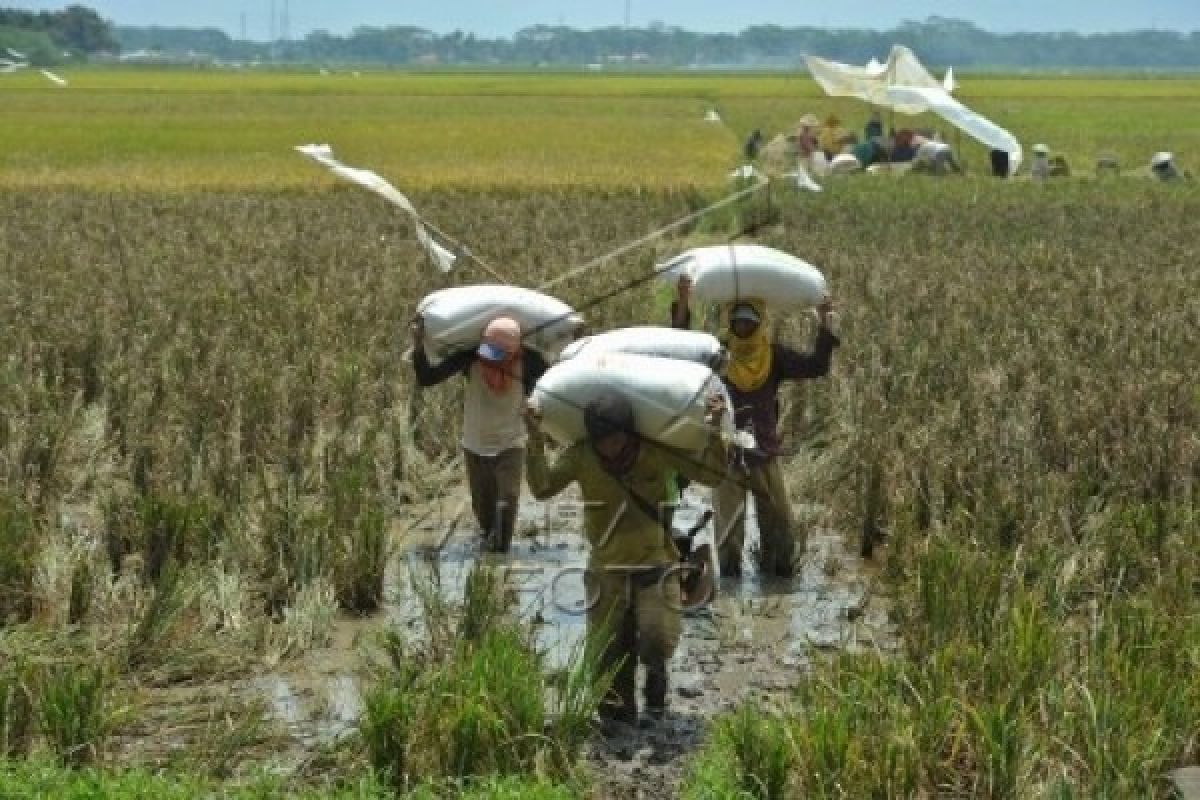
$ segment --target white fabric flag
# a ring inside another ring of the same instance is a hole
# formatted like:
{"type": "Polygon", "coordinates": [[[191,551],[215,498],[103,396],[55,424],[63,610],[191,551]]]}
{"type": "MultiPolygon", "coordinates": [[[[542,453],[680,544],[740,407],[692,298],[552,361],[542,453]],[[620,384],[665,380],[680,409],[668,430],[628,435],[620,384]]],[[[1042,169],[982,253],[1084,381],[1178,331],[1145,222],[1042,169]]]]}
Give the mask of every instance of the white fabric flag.
{"type": "Polygon", "coordinates": [[[450,272],[458,256],[436,241],[426,228],[412,203],[406,196],[377,174],[371,171],[344,165],[334,157],[331,147],[327,144],[309,144],[294,147],[297,151],[329,169],[334,174],[343,179],[361,186],[382,196],[391,203],[410,215],[414,223],[417,240],[443,272],[450,272]]]}
{"type": "Polygon", "coordinates": [[[1023,151],[1015,136],[948,95],[943,89],[922,89],[907,87],[891,87],[886,95],[897,103],[907,105],[922,105],[992,149],[1002,150],[1009,153],[1010,173],[1015,173],[1023,158],[1023,151]]]}
{"type": "Polygon", "coordinates": [[[911,115],[932,111],[989,147],[1006,151],[1009,155],[1010,172],[1015,173],[1021,162],[1023,153],[1017,139],[1009,132],[952,98],[949,93],[957,86],[951,69],[941,82],[931,75],[908,48],[898,45],[893,47],[885,66],[873,60],[865,68],[810,56],[804,58],[812,76],[830,96],[854,97],[874,105],[911,115]]]}

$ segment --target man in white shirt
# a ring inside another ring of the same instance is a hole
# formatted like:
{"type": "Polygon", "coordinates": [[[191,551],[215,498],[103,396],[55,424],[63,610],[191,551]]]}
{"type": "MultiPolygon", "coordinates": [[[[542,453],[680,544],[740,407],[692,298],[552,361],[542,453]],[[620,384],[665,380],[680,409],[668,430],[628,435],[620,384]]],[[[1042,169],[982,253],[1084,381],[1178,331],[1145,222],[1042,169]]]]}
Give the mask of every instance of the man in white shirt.
{"type": "Polygon", "coordinates": [[[473,510],[483,535],[485,548],[491,552],[506,553],[510,548],[517,514],[524,467],[527,432],[523,417],[526,399],[546,368],[545,360],[536,352],[522,346],[520,325],[512,318],[498,317],[486,325],[479,348],[456,353],[435,366],[430,364],[424,349],[424,329],[419,320],[413,327],[413,364],[418,386],[425,387],[436,385],[455,375],[466,377],[462,441],[473,510]]]}

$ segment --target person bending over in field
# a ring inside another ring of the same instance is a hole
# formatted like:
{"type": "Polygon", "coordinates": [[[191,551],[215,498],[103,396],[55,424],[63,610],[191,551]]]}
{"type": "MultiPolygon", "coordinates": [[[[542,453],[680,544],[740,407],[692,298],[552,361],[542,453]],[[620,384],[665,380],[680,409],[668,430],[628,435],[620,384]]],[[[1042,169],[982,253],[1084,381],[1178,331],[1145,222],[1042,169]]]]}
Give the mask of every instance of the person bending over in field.
{"type": "Polygon", "coordinates": [[[1151,158],[1151,174],[1160,181],[1167,182],[1177,182],[1183,180],[1189,176],[1177,166],[1173,154],[1168,152],[1158,152],[1151,158]]]}
{"type": "Polygon", "coordinates": [[[913,166],[914,170],[938,176],[943,176],[949,174],[962,174],[962,169],[954,155],[953,150],[950,145],[940,140],[922,135],[918,135],[913,137],[913,142],[916,147],[913,166]]]}
{"type": "Polygon", "coordinates": [[[713,432],[704,453],[694,457],[637,436],[634,409],[623,393],[610,389],[596,396],[584,409],[586,438],[563,451],[553,464],[547,464],[538,408],[530,406],[526,417],[529,428],[528,481],[532,494],[541,501],[555,496],[573,482],[579,485],[584,503],[584,532],[590,546],[585,579],[588,638],[598,646],[600,672],[615,671],[612,686],[598,708],[603,723],[637,723],[636,671],[639,661],[645,668],[644,702],[647,715],[659,719],[666,711],[668,692],[667,664],[680,639],[682,607],[679,552],[663,526],[659,504],[670,472],[678,472],[707,485],[719,484],[726,472],[726,448],[715,423],[724,411],[724,400],[718,395],[708,400],[708,417],[713,432]]]}
{"type": "Polygon", "coordinates": [[[484,538],[484,549],[497,553],[508,553],[517,515],[525,456],[526,432],[522,417],[525,401],[546,368],[545,360],[535,351],[522,347],[520,325],[512,318],[498,317],[487,325],[478,349],[465,350],[451,356],[436,366],[430,364],[424,349],[424,326],[419,318],[413,327],[413,364],[418,386],[430,387],[459,374],[466,376],[462,440],[472,507],[484,538]]]}
{"type": "MultiPolygon", "coordinates": [[[[746,300],[726,307],[729,360],[722,377],[732,401],[736,427],[754,435],[756,448],[740,452],[740,462],[731,471],[729,479],[716,488],[713,499],[720,569],[722,576],[741,576],[747,490],[754,495],[760,539],[760,565],[765,574],[777,577],[791,577],[806,546],[803,536],[796,535],[779,457],[782,449],[778,429],[780,408],[778,394],[783,382],[819,378],[829,373],[833,350],[840,344],[831,327],[833,300],[827,296],[817,309],[819,325],[812,353],[801,353],[769,339],[766,305],[762,300],[746,300]]],[[[691,321],[689,280],[683,279],[678,283],[676,300],[672,307],[672,323],[677,327],[688,327],[691,321]]]]}

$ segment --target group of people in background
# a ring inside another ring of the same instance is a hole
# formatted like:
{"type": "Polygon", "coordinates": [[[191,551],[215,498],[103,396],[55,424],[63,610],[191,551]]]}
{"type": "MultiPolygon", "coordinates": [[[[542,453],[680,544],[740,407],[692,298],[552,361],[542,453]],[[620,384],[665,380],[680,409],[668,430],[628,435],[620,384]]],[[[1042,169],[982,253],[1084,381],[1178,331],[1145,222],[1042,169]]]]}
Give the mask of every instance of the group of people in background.
{"type": "MultiPolygon", "coordinates": [[[[1043,182],[1050,179],[1071,176],[1072,172],[1069,162],[1064,154],[1052,152],[1046,144],[1038,143],[1031,148],[1029,177],[1036,182],[1043,182]]],[[[1137,173],[1167,183],[1185,180],[1190,176],[1178,166],[1173,154],[1169,152],[1157,152],[1151,158],[1147,169],[1137,173]]],[[[1096,176],[1121,175],[1119,160],[1114,155],[1106,154],[1098,157],[1095,166],[1096,176]]],[[[1007,153],[992,150],[992,172],[998,177],[1009,177],[1007,153]]]]}
{"type": "MultiPolygon", "coordinates": [[[[753,130],[743,145],[743,156],[749,160],[761,159],[781,174],[797,164],[817,175],[845,173],[863,170],[889,172],[911,171],[935,175],[961,174],[964,170],[951,145],[944,140],[939,131],[907,128],[885,130],[881,112],[872,110],[861,134],[843,127],[841,119],[832,113],[822,122],[812,113],[801,116],[791,134],[780,134],[768,142],[760,129],[753,130]]],[[[1046,144],[1033,145],[1028,176],[1036,181],[1072,175],[1066,155],[1052,152],[1046,144]]],[[[1183,181],[1189,177],[1170,152],[1158,152],[1152,156],[1146,174],[1163,182],[1183,181]]],[[[992,150],[989,155],[991,175],[1011,178],[1010,154],[1002,150],[992,150]]],[[[1097,159],[1096,174],[1120,174],[1119,164],[1114,156],[1106,155],[1097,159]]]]}
{"type": "MultiPolygon", "coordinates": [[[[778,391],[783,382],[820,378],[829,372],[838,339],[832,329],[833,301],[827,297],[817,310],[819,323],[813,350],[804,354],[771,339],[768,301],[750,298],[713,310],[729,357],[721,375],[737,428],[751,431],[755,446],[739,445],[722,434],[718,421],[728,411],[724,393],[708,398],[709,444],[701,453],[683,453],[638,435],[635,405],[617,387],[598,394],[583,408],[586,438],[548,458],[539,410],[526,401],[547,364],[524,344],[517,320],[501,316],[488,322],[479,345],[431,366],[425,352],[421,320],[413,324],[413,365],[418,385],[428,387],[459,375],[465,379],[462,445],[472,508],[487,552],[506,553],[511,547],[524,472],[531,495],[544,501],[577,484],[584,503],[584,535],[590,547],[585,577],[587,634],[598,646],[600,669],[613,675],[611,689],[599,707],[602,722],[609,728],[638,722],[637,666],[646,668],[641,710],[651,719],[661,717],[668,706],[668,663],[681,637],[684,606],[679,552],[662,500],[683,480],[713,487],[716,541],[721,575],[733,581],[742,576],[747,496],[754,496],[760,539],[760,566],[767,576],[791,577],[803,555],[805,542],[794,526],[780,457],[778,391]]],[[[691,328],[693,315],[688,278],[679,279],[670,319],[674,327],[691,328]]]]}
{"type": "Polygon", "coordinates": [[[743,146],[743,155],[750,160],[761,158],[784,171],[793,164],[799,164],[816,175],[863,170],[872,168],[904,170],[909,168],[940,175],[962,172],[961,168],[950,145],[944,142],[939,132],[925,129],[893,129],[885,131],[882,115],[874,110],[865,124],[861,135],[844,127],[841,118],[832,113],[822,122],[811,113],[801,117],[791,133],[779,135],[767,143],[760,128],[753,130],[743,146]]]}

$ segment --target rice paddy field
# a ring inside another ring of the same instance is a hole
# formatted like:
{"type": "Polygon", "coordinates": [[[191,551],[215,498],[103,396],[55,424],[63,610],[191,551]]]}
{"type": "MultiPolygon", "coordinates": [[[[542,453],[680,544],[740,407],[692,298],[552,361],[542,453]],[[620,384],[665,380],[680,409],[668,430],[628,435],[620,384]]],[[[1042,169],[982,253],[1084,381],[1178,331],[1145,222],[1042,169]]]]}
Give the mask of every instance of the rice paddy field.
{"type": "MultiPolygon", "coordinates": [[[[818,195],[780,183],[555,285],[599,329],[661,320],[661,301],[644,279],[655,263],[698,242],[759,241],[818,264],[836,293],[842,341],[832,375],[789,397],[787,479],[803,525],[845,542],[846,554],[815,571],[818,588],[852,575],[867,591],[828,643],[794,642],[806,658],[770,666],[790,687],[770,695],[708,693],[700,739],[655,761],[599,754],[588,725],[598,692],[585,651],[551,663],[494,568],[473,570],[451,600],[432,581],[413,585],[412,618],[401,622],[396,597],[412,563],[411,539],[459,489],[457,386],[416,393],[404,355],[414,305],[435,287],[493,279],[471,258],[447,276],[433,269],[398,210],[294,153],[294,145],[327,141],[345,163],[374,170],[406,192],[426,218],[511,282],[535,287],[724,197],[746,133],[780,131],[808,111],[859,127],[866,109],[826,98],[802,75],[297,74],[78,70],[60,90],[36,74],[0,75],[0,797],[603,797],[774,798],[815,797],[1172,798],[1174,771],[1200,764],[1200,256],[1199,183],[1161,184],[1136,174],[1155,150],[1174,150],[1184,168],[1200,168],[1199,79],[961,77],[960,99],[1031,144],[1043,141],[1069,158],[1077,175],[1044,184],[987,178],[983,150],[963,141],[966,177],[832,178],[818,195]],[[861,645],[862,619],[879,614],[895,629],[894,646],[861,645]],[[284,675],[321,723],[306,729],[275,689],[284,675]],[[1126,175],[1096,178],[1090,167],[1099,153],[1116,154],[1126,175]],[[330,673],[353,676],[352,699],[314,679],[330,673]]],[[[784,335],[805,346],[807,320],[783,320],[784,335]]],[[[740,637],[716,617],[717,656],[740,637]]],[[[532,543],[548,532],[529,522],[520,533],[532,543]]]]}
{"type": "MultiPolygon", "coordinates": [[[[836,113],[854,130],[866,111],[857,101],[827,99],[807,76],[655,76],[347,73],[317,74],[109,71],[69,72],[69,92],[60,92],[37,73],[4,75],[5,118],[0,133],[4,184],[16,187],[78,186],[157,189],[199,187],[246,189],[312,187],[313,171],[291,154],[291,146],[311,141],[332,141],[348,163],[362,162],[410,188],[676,187],[721,185],[745,134],[757,126],[767,133],[788,129],[805,112],[836,113]],[[701,118],[707,108],[718,108],[727,125],[705,124],[701,118]]],[[[1088,171],[1098,153],[1114,153],[1128,168],[1144,165],[1155,150],[1173,149],[1185,154],[1200,152],[1200,135],[1193,121],[1200,79],[1008,79],[988,77],[966,82],[959,99],[1010,129],[1027,146],[1042,140],[1088,171]]],[[[968,160],[984,167],[986,154],[969,140],[960,143],[968,160]]],[[[933,118],[917,117],[910,124],[935,126],[933,118]]]]}

